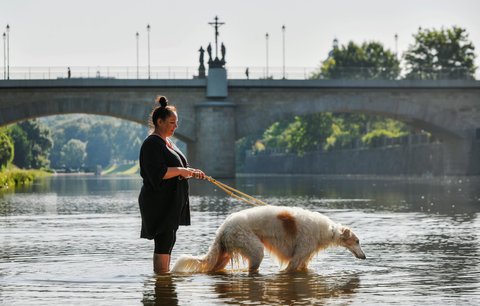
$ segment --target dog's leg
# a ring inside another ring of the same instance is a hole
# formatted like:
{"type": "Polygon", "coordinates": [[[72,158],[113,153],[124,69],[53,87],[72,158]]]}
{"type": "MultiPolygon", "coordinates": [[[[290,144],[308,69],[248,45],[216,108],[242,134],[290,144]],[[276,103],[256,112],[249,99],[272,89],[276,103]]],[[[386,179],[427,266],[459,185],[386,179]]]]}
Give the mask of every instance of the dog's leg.
{"type": "Polygon", "coordinates": [[[257,271],[264,257],[264,247],[262,241],[256,236],[254,235],[249,238],[249,243],[245,246],[239,250],[240,254],[248,260],[249,264],[249,271],[252,272],[257,271]]]}
{"type": "Polygon", "coordinates": [[[290,261],[285,271],[291,272],[294,271],[303,271],[307,270],[307,266],[313,255],[312,251],[309,250],[304,252],[298,251],[296,251],[294,255],[290,261]]]}

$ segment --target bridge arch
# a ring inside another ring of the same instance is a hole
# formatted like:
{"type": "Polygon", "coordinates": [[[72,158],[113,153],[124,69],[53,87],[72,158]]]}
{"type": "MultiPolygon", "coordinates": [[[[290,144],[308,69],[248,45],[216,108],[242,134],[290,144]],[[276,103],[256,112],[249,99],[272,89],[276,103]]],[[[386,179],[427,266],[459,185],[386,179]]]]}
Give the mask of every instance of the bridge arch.
{"type": "MultiPolygon", "coordinates": [[[[372,115],[377,115],[394,119],[429,132],[438,139],[453,140],[468,138],[479,124],[478,118],[472,118],[467,111],[463,111],[452,102],[452,96],[463,94],[461,89],[457,89],[458,93],[436,89],[418,89],[406,90],[399,88],[373,88],[369,90],[362,88],[277,88],[271,87],[269,88],[239,88],[235,93],[234,97],[237,107],[237,134],[239,138],[264,130],[274,122],[289,116],[326,112],[341,113],[360,113],[372,115]]],[[[470,92],[471,96],[466,98],[473,101],[479,96],[480,91],[470,92]]]]}
{"type": "Polygon", "coordinates": [[[9,124],[28,119],[53,115],[70,114],[79,113],[114,117],[138,123],[143,125],[147,125],[151,110],[155,106],[154,99],[159,94],[168,96],[171,100],[180,102],[175,104],[180,113],[179,120],[179,127],[176,132],[176,137],[188,144],[195,141],[195,121],[192,115],[191,105],[196,102],[185,101],[180,92],[173,90],[145,90],[139,93],[132,93],[131,89],[120,88],[115,90],[109,89],[80,89],[76,88],[56,89],[39,89],[35,90],[30,88],[25,90],[12,89],[9,94],[1,96],[0,111],[0,126],[9,124]]]}

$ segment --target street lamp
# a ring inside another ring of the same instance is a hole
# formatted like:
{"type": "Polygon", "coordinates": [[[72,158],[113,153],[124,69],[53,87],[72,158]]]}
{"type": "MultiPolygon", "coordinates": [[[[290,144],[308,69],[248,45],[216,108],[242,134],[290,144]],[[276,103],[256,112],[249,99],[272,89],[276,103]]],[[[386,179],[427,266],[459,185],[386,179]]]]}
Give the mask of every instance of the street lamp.
{"type": "Polygon", "coordinates": [[[285,31],[286,29],[284,24],[282,27],[283,44],[283,79],[285,79],[285,31]]]}
{"type": "Polygon", "coordinates": [[[9,24],[7,24],[6,29],[7,47],[7,79],[11,79],[9,77],[10,68],[9,45],[9,36],[10,28],[9,24]]]}
{"type": "Polygon", "coordinates": [[[269,53],[268,45],[269,39],[269,35],[267,32],[265,36],[266,38],[266,79],[268,78],[269,72],[269,61],[268,63],[269,53]]]}
{"type": "Polygon", "coordinates": [[[150,73],[150,28],[151,28],[149,24],[147,24],[147,31],[148,47],[148,78],[149,80],[151,76],[150,73]]]}
{"type": "Polygon", "coordinates": [[[136,32],[136,61],[136,65],[137,79],[139,79],[139,34],[140,33],[136,32]]]}
{"type": "Polygon", "coordinates": [[[395,40],[395,54],[398,60],[398,36],[397,32],[394,36],[395,40]]]}
{"type": "Polygon", "coordinates": [[[4,63],[3,67],[4,69],[4,78],[6,81],[6,34],[4,31],[3,36],[3,47],[4,63]]]}

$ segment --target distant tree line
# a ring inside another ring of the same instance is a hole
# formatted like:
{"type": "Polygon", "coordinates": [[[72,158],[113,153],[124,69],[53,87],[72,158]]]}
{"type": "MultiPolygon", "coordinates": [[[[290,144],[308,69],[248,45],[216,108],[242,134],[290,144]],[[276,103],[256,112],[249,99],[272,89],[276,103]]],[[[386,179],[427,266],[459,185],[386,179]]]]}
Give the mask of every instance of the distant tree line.
{"type": "Polygon", "coordinates": [[[140,145],[146,134],[146,128],[142,125],[112,118],[97,116],[76,115],[72,116],[57,116],[23,121],[0,129],[0,164],[3,169],[10,164],[26,169],[42,169],[93,170],[98,165],[105,167],[114,163],[137,161],[140,145]]]}
{"type": "MultiPolygon", "coordinates": [[[[381,80],[416,79],[425,80],[448,79],[474,79],[476,68],[474,64],[475,56],[473,43],[469,40],[466,30],[458,27],[454,27],[447,29],[419,29],[417,33],[413,35],[414,42],[403,55],[405,71],[402,75],[400,56],[385,48],[382,43],[373,41],[360,44],[350,41],[345,45],[341,45],[335,40],[332,49],[317,71],[311,75],[311,79],[344,79],[381,80]]],[[[262,133],[245,137],[237,142],[237,168],[242,166],[245,150],[252,150],[256,152],[261,152],[269,149],[301,155],[311,150],[327,150],[349,148],[355,143],[365,147],[375,146],[383,138],[393,138],[415,133],[423,133],[429,135],[427,132],[415,129],[395,120],[377,116],[369,116],[362,114],[330,113],[321,113],[302,116],[296,116],[275,122],[262,133]]]]}

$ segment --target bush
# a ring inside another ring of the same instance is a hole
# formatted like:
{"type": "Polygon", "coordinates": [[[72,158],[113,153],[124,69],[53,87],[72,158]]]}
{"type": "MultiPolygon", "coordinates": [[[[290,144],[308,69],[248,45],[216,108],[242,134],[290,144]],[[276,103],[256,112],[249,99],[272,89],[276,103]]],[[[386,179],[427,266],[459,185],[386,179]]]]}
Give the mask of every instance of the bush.
{"type": "Polygon", "coordinates": [[[38,177],[46,176],[50,174],[44,171],[38,170],[28,170],[20,169],[12,166],[0,172],[0,189],[6,189],[15,187],[15,186],[28,184],[38,177]]]}
{"type": "Polygon", "coordinates": [[[377,129],[364,135],[361,140],[367,147],[377,147],[382,145],[382,140],[388,138],[395,138],[400,137],[406,135],[406,133],[402,132],[393,132],[388,130],[382,129],[377,129]]]}
{"type": "Polygon", "coordinates": [[[10,138],[5,134],[0,131],[0,170],[6,167],[6,166],[12,162],[14,155],[14,147],[12,142],[10,138]]]}

